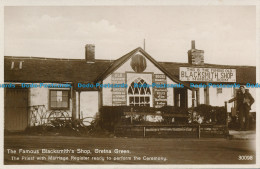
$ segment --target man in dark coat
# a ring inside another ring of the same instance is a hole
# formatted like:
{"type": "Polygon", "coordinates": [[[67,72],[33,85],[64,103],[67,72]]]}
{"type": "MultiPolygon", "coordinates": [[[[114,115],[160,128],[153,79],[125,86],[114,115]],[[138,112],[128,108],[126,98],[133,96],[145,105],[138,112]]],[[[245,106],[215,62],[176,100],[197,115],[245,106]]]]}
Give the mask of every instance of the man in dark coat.
{"type": "Polygon", "coordinates": [[[237,101],[237,109],[239,112],[238,117],[240,130],[248,130],[249,128],[249,111],[251,110],[251,106],[254,102],[254,99],[251,94],[247,91],[246,91],[244,86],[240,86],[240,91],[238,92],[236,97],[228,101],[230,103],[234,101],[237,101]]]}

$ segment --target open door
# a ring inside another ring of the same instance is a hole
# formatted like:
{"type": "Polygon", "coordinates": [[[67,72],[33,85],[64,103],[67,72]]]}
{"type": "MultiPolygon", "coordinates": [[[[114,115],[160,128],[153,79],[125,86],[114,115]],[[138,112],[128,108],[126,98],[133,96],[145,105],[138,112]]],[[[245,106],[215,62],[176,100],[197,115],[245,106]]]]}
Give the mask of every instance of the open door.
{"type": "Polygon", "coordinates": [[[187,108],[188,106],[188,100],[187,93],[187,89],[179,88],[174,88],[174,106],[178,107],[187,108]]]}

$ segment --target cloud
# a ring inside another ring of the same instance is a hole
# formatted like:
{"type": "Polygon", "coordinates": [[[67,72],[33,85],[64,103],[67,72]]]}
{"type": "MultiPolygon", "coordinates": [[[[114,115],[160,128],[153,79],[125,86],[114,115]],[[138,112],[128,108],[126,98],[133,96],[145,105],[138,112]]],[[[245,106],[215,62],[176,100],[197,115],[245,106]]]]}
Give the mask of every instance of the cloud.
{"type": "MultiPolygon", "coordinates": [[[[158,60],[183,62],[187,62],[187,52],[190,48],[190,40],[196,40],[196,46],[198,49],[205,50],[206,59],[211,63],[216,63],[222,61],[220,58],[224,55],[234,59],[238,55],[242,57],[249,56],[254,59],[256,55],[249,51],[255,51],[255,23],[254,12],[249,12],[250,15],[236,19],[244,13],[240,8],[219,8],[199,7],[200,9],[193,7],[189,10],[182,7],[152,8],[140,7],[138,8],[134,7],[106,8],[76,8],[72,10],[63,7],[59,8],[56,7],[48,8],[21,7],[13,9],[5,10],[6,14],[5,19],[5,55],[16,55],[61,57],[84,58],[84,45],[88,43],[92,43],[96,45],[96,54],[97,58],[111,58],[115,59],[136,48],[143,45],[143,39],[146,39],[146,51],[158,60]]],[[[228,63],[235,64],[240,61],[236,59],[228,63]]],[[[251,65],[256,63],[247,60],[251,65]]]]}
{"type": "Polygon", "coordinates": [[[108,20],[102,19],[103,20],[88,22],[90,21],[75,21],[59,16],[50,16],[45,14],[39,17],[32,17],[28,18],[21,24],[6,24],[5,26],[6,34],[9,35],[8,38],[23,39],[59,39],[63,40],[68,39],[76,39],[83,38],[87,39],[98,38],[102,38],[100,37],[106,38],[106,36],[110,37],[119,31],[115,25],[111,24],[108,20]]]}
{"type": "Polygon", "coordinates": [[[94,22],[80,22],[76,23],[76,37],[81,36],[91,38],[99,38],[104,37],[102,38],[111,37],[115,34],[118,33],[119,29],[114,25],[112,24],[108,21],[104,19],[94,22]]]}

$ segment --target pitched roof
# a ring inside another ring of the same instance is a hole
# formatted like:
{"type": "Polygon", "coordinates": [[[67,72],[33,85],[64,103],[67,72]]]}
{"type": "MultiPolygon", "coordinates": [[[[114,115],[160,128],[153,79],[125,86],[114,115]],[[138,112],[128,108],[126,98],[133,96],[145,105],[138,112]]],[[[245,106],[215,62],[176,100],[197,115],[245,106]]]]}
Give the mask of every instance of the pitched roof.
{"type": "MultiPolygon", "coordinates": [[[[179,81],[179,67],[190,67],[191,65],[187,63],[165,62],[158,62],[152,58],[149,54],[139,47],[135,49],[127,54],[114,61],[108,60],[96,60],[95,63],[88,63],[83,59],[56,59],[50,58],[28,57],[20,57],[4,56],[4,81],[7,82],[51,82],[55,83],[74,82],[96,82],[105,78],[106,77],[125,62],[134,54],[139,51],[145,56],[170,78],[177,83],[188,84],[188,83],[179,81]],[[22,60],[22,69],[19,69],[19,64],[22,60]],[[11,69],[12,62],[14,62],[14,69],[11,69]]],[[[256,83],[256,67],[252,66],[237,66],[225,65],[205,64],[202,66],[195,66],[198,67],[234,69],[238,70],[237,71],[237,83],[243,84],[250,83],[256,83]]]]}
{"type": "Polygon", "coordinates": [[[101,80],[105,79],[105,77],[106,77],[116,69],[122,65],[129,57],[133,55],[137,52],[138,52],[140,48],[137,48],[132,51],[123,56],[118,59],[114,61],[113,62],[107,69],[102,69],[106,71],[102,71],[104,72],[100,74],[95,80],[95,82],[97,82],[101,80]]]}
{"type": "Polygon", "coordinates": [[[94,63],[88,63],[84,60],[78,59],[59,59],[47,58],[25,57],[12,57],[6,56],[4,61],[4,81],[6,82],[10,81],[11,82],[54,82],[58,83],[67,82],[93,82],[99,74],[101,74],[112,62],[108,60],[98,60],[94,63]],[[22,69],[19,69],[19,65],[20,61],[23,61],[22,65],[22,69]],[[12,62],[14,62],[14,69],[11,69],[12,62]]]}
{"type": "Polygon", "coordinates": [[[256,67],[252,66],[243,66],[225,65],[208,64],[200,65],[190,65],[189,63],[185,63],[167,62],[159,62],[167,71],[171,73],[172,76],[179,78],[179,68],[182,67],[192,67],[211,68],[230,69],[236,69],[236,83],[241,84],[251,83],[252,84],[256,83],[256,67]]]}
{"type": "Polygon", "coordinates": [[[113,64],[98,77],[95,82],[97,82],[104,79],[115,70],[125,63],[125,62],[132,57],[135,53],[140,52],[149,60],[159,69],[164,73],[172,80],[177,83],[180,83],[184,85],[185,87],[190,88],[189,84],[185,82],[179,80],[179,78],[174,76],[171,74],[161,65],[146,52],[141,48],[139,47],[118,59],[113,62],[113,64]]]}

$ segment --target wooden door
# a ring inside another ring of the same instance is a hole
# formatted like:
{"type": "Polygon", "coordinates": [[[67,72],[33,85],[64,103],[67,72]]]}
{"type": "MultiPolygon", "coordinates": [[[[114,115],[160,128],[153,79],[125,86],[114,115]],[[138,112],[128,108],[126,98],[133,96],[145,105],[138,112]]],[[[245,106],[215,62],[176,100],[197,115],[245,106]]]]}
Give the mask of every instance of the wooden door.
{"type": "Polygon", "coordinates": [[[17,88],[13,89],[5,89],[5,98],[4,102],[5,108],[5,129],[11,131],[19,131],[23,130],[27,127],[28,123],[28,90],[26,89],[22,89],[17,88]]]}

